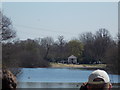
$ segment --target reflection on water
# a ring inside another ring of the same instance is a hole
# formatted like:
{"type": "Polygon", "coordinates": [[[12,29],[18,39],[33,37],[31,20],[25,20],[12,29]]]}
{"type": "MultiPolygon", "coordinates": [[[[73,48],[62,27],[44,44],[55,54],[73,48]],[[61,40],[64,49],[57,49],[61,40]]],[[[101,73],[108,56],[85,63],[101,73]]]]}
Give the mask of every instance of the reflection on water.
{"type": "MultiPolygon", "coordinates": [[[[19,76],[18,80],[19,84],[18,82],[18,88],[76,88],[76,89],[80,87],[81,83],[86,82],[87,82],[88,78],[88,77],[91,73],[94,70],[90,70],[76,69],[67,69],[63,68],[65,69],[49,68],[24,68],[22,70],[22,74],[19,76]]],[[[118,75],[114,75],[110,74],[109,75],[112,83],[118,83],[118,75]]],[[[120,81],[119,82],[120,84],[120,81]]]]}

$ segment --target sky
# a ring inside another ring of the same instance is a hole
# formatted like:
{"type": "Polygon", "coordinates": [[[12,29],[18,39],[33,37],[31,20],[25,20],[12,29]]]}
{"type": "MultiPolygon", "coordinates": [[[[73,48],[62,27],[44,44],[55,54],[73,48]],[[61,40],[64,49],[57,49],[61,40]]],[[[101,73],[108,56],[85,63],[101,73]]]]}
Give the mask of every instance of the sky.
{"type": "Polygon", "coordinates": [[[17,33],[17,37],[23,40],[30,38],[30,39],[41,38],[49,36],[55,38],[53,39],[57,39],[59,35],[63,35],[66,40],[69,40],[73,38],[78,38],[79,34],[85,33],[86,32],[90,32],[94,33],[100,29],[101,28],[106,28],[110,33],[113,37],[116,37],[118,32],[118,3],[116,2],[3,2],[2,4],[2,8],[4,15],[11,19],[12,23],[14,28],[17,33]]]}

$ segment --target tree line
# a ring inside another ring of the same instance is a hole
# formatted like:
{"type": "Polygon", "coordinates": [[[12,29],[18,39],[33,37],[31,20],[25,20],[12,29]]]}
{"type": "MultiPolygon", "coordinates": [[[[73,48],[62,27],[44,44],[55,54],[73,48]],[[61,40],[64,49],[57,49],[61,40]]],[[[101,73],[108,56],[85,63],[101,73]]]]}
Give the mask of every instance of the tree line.
{"type": "Polygon", "coordinates": [[[16,40],[9,42],[8,41],[16,36],[16,33],[12,25],[12,21],[0,12],[1,17],[2,15],[2,20],[0,23],[2,27],[0,28],[1,34],[2,38],[1,36],[0,42],[2,43],[2,54],[3,66],[8,67],[48,67],[50,66],[50,62],[60,62],[63,60],[65,61],[71,55],[72,55],[76,56],[79,64],[93,64],[94,62],[98,62],[105,63],[107,66],[107,68],[116,73],[118,73],[118,54],[120,38],[120,34],[119,33],[117,37],[116,35],[116,40],[114,40],[107,29],[103,28],[100,29],[94,34],[90,32],[83,33],[79,35],[79,37],[69,40],[70,41],[65,40],[64,36],[58,36],[57,40],[56,41],[51,37],[47,37],[34,39],[20,40],[16,40]]]}

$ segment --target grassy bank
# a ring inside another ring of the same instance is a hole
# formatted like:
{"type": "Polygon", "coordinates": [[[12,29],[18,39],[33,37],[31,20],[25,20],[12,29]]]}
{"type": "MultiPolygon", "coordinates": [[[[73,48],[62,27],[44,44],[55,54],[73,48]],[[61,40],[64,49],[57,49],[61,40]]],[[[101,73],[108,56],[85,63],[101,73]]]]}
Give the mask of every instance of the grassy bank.
{"type": "Polygon", "coordinates": [[[82,64],[78,65],[72,64],[68,64],[54,63],[50,63],[51,67],[58,68],[106,68],[106,64],[82,64]]]}

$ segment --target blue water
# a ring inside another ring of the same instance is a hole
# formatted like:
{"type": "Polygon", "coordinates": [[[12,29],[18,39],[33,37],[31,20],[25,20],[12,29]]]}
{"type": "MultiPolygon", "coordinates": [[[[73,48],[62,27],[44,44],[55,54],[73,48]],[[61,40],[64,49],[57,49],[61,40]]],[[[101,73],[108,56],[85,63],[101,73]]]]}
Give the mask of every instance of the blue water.
{"type": "MultiPolygon", "coordinates": [[[[63,68],[65,69],[60,68],[62,69],[54,68],[23,68],[22,70],[22,74],[19,76],[18,81],[21,82],[42,82],[40,83],[49,82],[47,83],[51,82],[56,83],[54,82],[59,83],[81,83],[86,82],[88,81],[88,77],[91,73],[93,70],[77,69],[71,69],[63,68]]],[[[118,78],[120,75],[117,75],[109,74],[110,79],[112,83],[118,83],[119,81],[120,84],[120,81],[118,79],[118,78]]]]}

